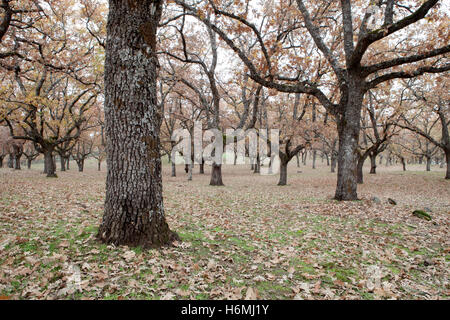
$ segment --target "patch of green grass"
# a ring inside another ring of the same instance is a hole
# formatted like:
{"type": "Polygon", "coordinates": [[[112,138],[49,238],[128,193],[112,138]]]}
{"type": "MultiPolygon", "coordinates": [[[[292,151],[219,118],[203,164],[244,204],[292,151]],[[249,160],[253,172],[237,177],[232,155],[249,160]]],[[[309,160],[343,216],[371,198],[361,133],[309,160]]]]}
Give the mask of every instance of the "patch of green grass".
{"type": "Polygon", "coordinates": [[[249,251],[251,252],[255,250],[255,247],[247,244],[247,242],[241,238],[234,237],[230,237],[229,239],[228,237],[228,241],[230,241],[236,245],[237,246],[244,250],[249,251]]]}
{"type": "Polygon", "coordinates": [[[182,241],[194,242],[195,241],[207,241],[208,239],[203,235],[202,231],[198,229],[189,231],[191,230],[183,229],[185,230],[178,230],[177,232],[180,237],[182,241]]]}
{"type": "Polygon", "coordinates": [[[20,247],[22,251],[27,252],[36,252],[40,246],[40,244],[38,241],[34,240],[30,240],[19,244],[19,248],[20,247]]]}
{"type": "Polygon", "coordinates": [[[257,282],[256,287],[258,290],[260,296],[266,299],[287,299],[287,294],[291,292],[291,290],[289,286],[283,285],[278,283],[267,281],[257,282]]]}
{"type": "Polygon", "coordinates": [[[209,299],[209,295],[205,293],[199,293],[201,294],[197,294],[195,297],[196,300],[207,300],[209,299]]]}
{"type": "Polygon", "coordinates": [[[315,274],[316,272],[315,268],[311,265],[303,261],[298,258],[293,258],[290,263],[291,265],[292,266],[293,266],[302,273],[315,274]]]}
{"type": "Polygon", "coordinates": [[[357,274],[357,272],[356,270],[351,268],[347,269],[346,268],[334,267],[336,268],[331,268],[330,271],[334,273],[336,278],[344,282],[351,282],[350,277],[355,278],[356,278],[357,274]]]}

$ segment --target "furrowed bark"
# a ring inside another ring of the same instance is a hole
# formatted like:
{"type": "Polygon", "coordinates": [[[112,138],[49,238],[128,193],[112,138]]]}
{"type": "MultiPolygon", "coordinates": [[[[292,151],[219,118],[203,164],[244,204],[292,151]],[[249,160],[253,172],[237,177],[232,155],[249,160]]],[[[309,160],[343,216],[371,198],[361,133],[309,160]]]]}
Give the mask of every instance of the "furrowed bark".
{"type": "Polygon", "coordinates": [[[357,200],[357,163],[358,155],[357,151],[360,129],[360,117],[364,92],[358,85],[364,81],[353,74],[348,90],[348,97],[343,114],[337,121],[339,140],[337,186],[335,196],[335,200],[357,200]]]}
{"type": "Polygon", "coordinates": [[[102,222],[97,236],[100,241],[117,245],[123,245],[149,247],[158,247],[169,244],[179,237],[170,230],[165,218],[163,202],[159,135],[162,116],[157,101],[156,81],[158,64],[155,52],[157,26],[161,15],[162,1],[138,0],[109,0],[109,8],[105,68],[105,108],[107,159],[108,166],[107,175],[105,209],[102,222]]]}

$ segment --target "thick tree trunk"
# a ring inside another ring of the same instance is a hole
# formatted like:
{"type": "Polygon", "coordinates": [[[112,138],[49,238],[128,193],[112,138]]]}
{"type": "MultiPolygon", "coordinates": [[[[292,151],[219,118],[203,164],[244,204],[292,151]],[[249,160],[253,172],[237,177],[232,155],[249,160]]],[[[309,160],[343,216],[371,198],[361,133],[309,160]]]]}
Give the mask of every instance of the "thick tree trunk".
{"type": "Polygon", "coordinates": [[[215,186],[223,186],[222,178],[222,174],[221,170],[222,166],[221,164],[217,164],[213,162],[212,166],[211,173],[210,185],[215,186]]]}
{"type": "Polygon", "coordinates": [[[376,155],[372,155],[371,153],[370,157],[371,165],[370,174],[376,174],[376,166],[377,168],[376,161],[376,155]]]}
{"type": "Polygon", "coordinates": [[[47,175],[47,177],[57,177],[56,173],[55,172],[56,170],[54,161],[53,156],[53,150],[45,150],[44,153],[44,171],[47,175]]]}
{"type": "Polygon", "coordinates": [[[287,170],[288,162],[284,161],[280,161],[280,175],[279,179],[278,186],[283,186],[287,184],[287,170]]]}
{"type": "Polygon", "coordinates": [[[168,244],[180,238],[170,230],[166,221],[163,203],[160,150],[160,141],[161,109],[158,105],[156,85],[157,75],[156,38],[157,26],[161,15],[162,1],[154,0],[131,1],[109,0],[109,13],[108,17],[105,68],[105,110],[107,154],[107,174],[105,208],[103,219],[98,232],[98,238],[103,242],[118,245],[157,247],[168,244]]]}
{"type": "Polygon", "coordinates": [[[335,196],[335,200],[357,200],[357,161],[358,157],[357,150],[360,131],[360,125],[361,111],[363,96],[363,92],[357,88],[361,81],[352,77],[352,81],[349,85],[349,89],[348,100],[345,106],[344,112],[337,121],[339,140],[337,186],[335,196]]]}
{"type": "Polygon", "coordinates": [[[187,164],[185,164],[185,172],[188,173],[189,171],[189,165],[187,164]]]}
{"type": "Polygon", "coordinates": [[[426,157],[426,171],[431,171],[431,157],[427,156],[426,157]]]}

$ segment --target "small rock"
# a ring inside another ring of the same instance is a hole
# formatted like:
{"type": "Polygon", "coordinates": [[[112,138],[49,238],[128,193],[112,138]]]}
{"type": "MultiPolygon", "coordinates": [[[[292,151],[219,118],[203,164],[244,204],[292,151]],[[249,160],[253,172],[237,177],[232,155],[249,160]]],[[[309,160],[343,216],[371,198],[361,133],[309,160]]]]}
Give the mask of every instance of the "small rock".
{"type": "Polygon", "coordinates": [[[433,261],[429,259],[425,259],[424,262],[424,266],[429,266],[433,264],[433,261]]]}
{"type": "Polygon", "coordinates": [[[393,198],[388,198],[388,203],[392,204],[393,205],[397,205],[397,204],[396,200],[392,199],[393,198]]]}
{"type": "Polygon", "coordinates": [[[377,197],[372,197],[371,200],[376,203],[381,203],[381,200],[377,197]]]}

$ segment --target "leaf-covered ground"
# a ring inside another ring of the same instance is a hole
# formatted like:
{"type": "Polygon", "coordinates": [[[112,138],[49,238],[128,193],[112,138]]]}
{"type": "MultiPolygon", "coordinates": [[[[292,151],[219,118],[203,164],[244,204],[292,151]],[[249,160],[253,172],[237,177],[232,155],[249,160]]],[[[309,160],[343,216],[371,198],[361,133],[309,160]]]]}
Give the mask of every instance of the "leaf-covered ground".
{"type": "Polygon", "coordinates": [[[76,172],[74,167],[70,172],[58,172],[59,179],[47,179],[38,169],[18,171],[0,168],[0,297],[17,299],[342,299],[448,299],[450,295],[449,274],[450,250],[449,232],[450,182],[443,179],[443,170],[425,172],[419,165],[404,173],[397,167],[380,167],[377,175],[365,175],[365,184],[359,188],[360,201],[340,203],[332,200],[336,178],[325,165],[315,170],[305,167],[297,168],[293,165],[289,169],[288,186],[277,187],[277,176],[263,176],[252,174],[247,166],[225,166],[224,171],[224,187],[208,187],[209,175],[199,175],[195,167],[194,181],[188,182],[181,166],[177,168],[179,177],[169,178],[169,167],[164,167],[164,190],[167,219],[171,228],[179,233],[183,241],[173,247],[156,250],[107,246],[94,240],[101,219],[104,197],[105,172],[98,173],[91,167],[83,173],[76,172]],[[431,209],[432,221],[427,221],[412,215],[413,209],[431,209]],[[388,196],[399,203],[395,206],[387,202],[388,196]],[[381,202],[371,201],[375,195],[381,202]]]}

